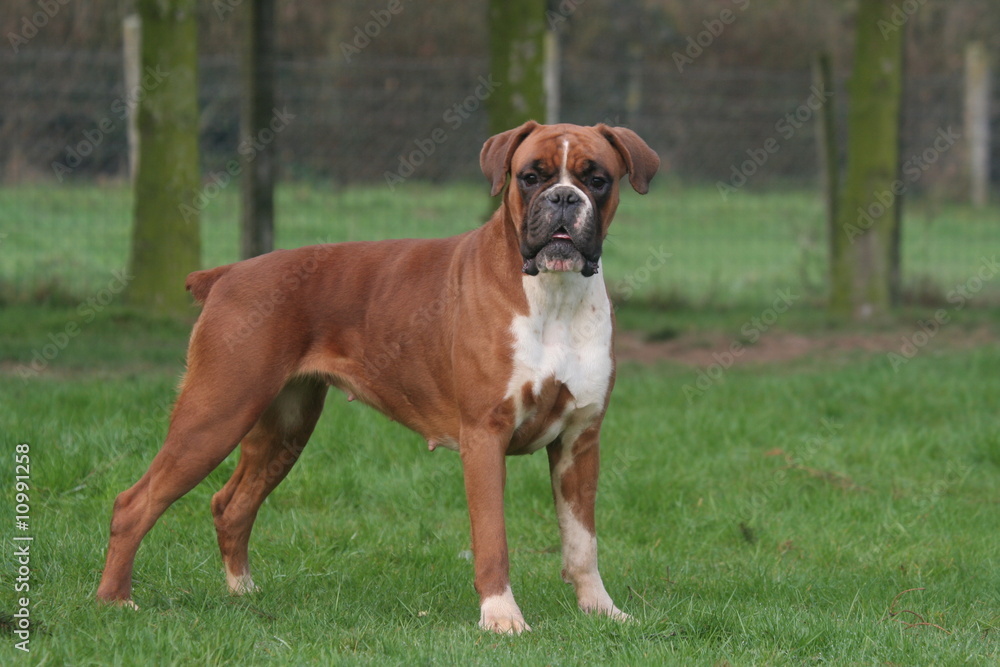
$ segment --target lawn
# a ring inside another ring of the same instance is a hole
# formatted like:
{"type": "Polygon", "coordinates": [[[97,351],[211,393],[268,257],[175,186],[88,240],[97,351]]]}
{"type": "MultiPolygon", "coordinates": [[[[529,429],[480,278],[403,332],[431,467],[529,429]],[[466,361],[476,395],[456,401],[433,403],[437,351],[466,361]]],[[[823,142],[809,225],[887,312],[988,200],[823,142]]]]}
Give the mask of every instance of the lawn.
{"type": "MultiPolygon", "coordinates": [[[[94,602],[114,496],[141,476],[163,439],[190,323],[152,318],[113,304],[92,312],[81,306],[127,248],[127,198],[113,189],[79,191],[79,211],[63,190],[35,196],[0,189],[5,255],[1,271],[7,303],[0,310],[0,427],[6,464],[0,489],[0,664],[26,658],[30,664],[798,664],[995,665],[1000,659],[1000,442],[996,398],[1000,393],[1000,320],[995,309],[948,306],[949,322],[899,366],[889,360],[940,305],[902,310],[894,320],[866,329],[834,328],[812,304],[798,265],[815,248],[787,231],[818,221],[819,207],[810,196],[791,193],[749,197],[739,204],[754,232],[719,220],[721,203],[668,186],[657,197],[626,196],[609,246],[606,279],[614,286],[632,276],[637,299],[618,291],[619,320],[638,337],[722,353],[733,341],[757,350],[778,334],[817,340],[833,336],[857,342],[781,361],[693,366],[669,355],[641,363],[624,356],[603,434],[603,465],[598,510],[602,572],[611,595],[637,622],[624,624],[578,613],[571,588],[560,580],[559,540],[544,455],[509,459],[507,510],[514,590],[534,633],[502,638],[478,631],[467,516],[458,456],[443,450],[429,453],[423,440],[369,409],[334,394],[302,459],[262,508],[250,547],[259,593],[238,599],[227,595],[208,502],[235,467],[235,455],[162,517],[140,548],[134,579],[139,613],[94,602]],[[30,443],[29,531],[15,530],[14,454],[17,443],[30,443]],[[786,286],[804,296],[756,341],[744,331],[786,286]],[[15,650],[18,597],[30,596],[31,654],[15,650]],[[17,536],[31,535],[29,591],[18,593],[17,536]],[[661,240],[673,257],[663,270],[640,271],[661,240]],[[24,371],[48,344],[59,350],[32,372],[24,371]],[[710,371],[710,381],[697,394],[685,390],[710,371]],[[33,224],[13,229],[6,224],[33,216],[33,224]],[[749,265],[775,269],[747,277],[749,265]],[[49,304],[25,303],[34,292],[49,304]]],[[[415,207],[380,190],[333,191],[286,187],[280,194],[287,214],[278,244],[289,246],[321,240],[447,234],[462,230],[486,208],[480,188],[435,188],[415,207]]],[[[990,243],[986,215],[962,206],[914,211],[912,224],[939,241],[907,247],[913,264],[925,250],[942,259],[929,265],[939,286],[965,281],[990,243]]],[[[206,265],[229,261],[232,215],[220,209],[206,211],[206,265]]]]}
{"type": "MultiPolygon", "coordinates": [[[[571,589],[559,579],[558,536],[543,456],[512,459],[509,464],[508,515],[514,587],[534,633],[513,639],[478,632],[466,513],[458,458],[449,452],[428,453],[421,439],[366,408],[333,396],[301,463],[262,508],[250,549],[261,594],[233,599],[226,591],[207,503],[235,465],[233,458],[168,512],[147,538],[138,557],[134,595],[142,611],[103,608],[94,602],[113,497],[143,473],[162,437],[182,358],[186,325],[110,308],[82,330],[40,376],[23,382],[13,370],[75,311],[21,306],[6,309],[0,327],[2,429],[11,490],[15,442],[31,444],[31,663],[55,664],[377,663],[678,664],[782,664],[812,662],[879,664],[994,664],[1000,655],[1000,574],[997,537],[1000,532],[1000,461],[995,398],[1000,392],[1000,356],[995,342],[963,349],[928,347],[895,372],[882,354],[847,352],[778,364],[736,366],[695,399],[682,392],[699,371],[679,364],[623,364],[604,432],[604,462],[599,505],[603,570],[610,592],[638,622],[625,625],[577,613],[571,589]]],[[[4,529],[0,607],[8,616],[16,610],[13,530],[4,529]]],[[[16,654],[10,616],[3,617],[0,662],[16,654]]],[[[13,526],[12,493],[6,491],[0,521],[13,526]]]]}
{"type": "MultiPolygon", "coordinates": [[[[827,233],[822,222],[822,203],[817,194],[803,190],[742,192],[722,200],[713,186],[688,186],[664,177],[643,198],[624,186],[621,206],[605,246],[604,265],[611,289],[618,294],[666,304],[728,306],[768,302],[777,290],[791,288],[815,302],[823,299],[825,289],[827,233]]],[[[131,204],[128,189],[117,185],[54,188],[39,185],[0,188],[0,303],[44,299],[71,305],[106,287],[116,271],[127,267],[131,204]]],[[[482,222],[491,206],[482,183],[439,185],[407,185],[392,191],[380,186],[343,188],[304,184],[282,186],[277,193],[277,247],[295,247],[321,242],[452,235],[482,222]]],[[[910,301],[944,301],[949,290],[968,281],[1000,245],[1000,206],[977,210],[968,206],[920,200],[908,203],[904,223],[902,258],[903,283],[910,301]]],[[[203,263],[207,268],[238,259],[238,193],[230,187],[208,203],[202,214],[203,263]]],[[[1000,281],[990,281],[975,296],[1000,304],[1000,281]]]]}

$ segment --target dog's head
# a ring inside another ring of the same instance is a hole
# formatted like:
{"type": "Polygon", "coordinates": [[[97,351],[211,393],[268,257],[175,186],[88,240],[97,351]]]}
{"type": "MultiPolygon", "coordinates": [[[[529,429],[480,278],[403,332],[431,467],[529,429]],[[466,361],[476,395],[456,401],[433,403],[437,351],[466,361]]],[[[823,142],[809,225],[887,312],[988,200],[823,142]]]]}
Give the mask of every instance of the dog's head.
{"type": "Polygon", "coordinates": [[[534,275],[540,272],[568,271],[590,276],[596,273],[604,241],[619,201],[619,180],[627,174],[632,187],[644,195],[660,163],[659,157],[636,133],[628,129],[601,124],[591,127],[562,124],[545,126],[530,121],[521,126],[491,137],[484,145],[480,156],[481,168],[492,185],[491,195],[501,193],[509,173],[512,181],[504,200],[518,233],[524,273],[534,275]]]}

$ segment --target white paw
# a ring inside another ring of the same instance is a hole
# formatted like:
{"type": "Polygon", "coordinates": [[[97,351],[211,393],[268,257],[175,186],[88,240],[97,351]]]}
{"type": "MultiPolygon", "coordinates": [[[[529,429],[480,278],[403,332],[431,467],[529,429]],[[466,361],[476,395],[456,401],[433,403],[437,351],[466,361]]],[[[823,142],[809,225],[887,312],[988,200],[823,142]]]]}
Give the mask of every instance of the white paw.
{"type": "Polygon", "coordinates": [[[519,634],[532,631],[525,621],[518,606],[515,601],[509,586],[502,594],[489,597],[483,600],[481,607],[480,627],[485,630],[503,634],[519,634]]]}
{"type": "Polygon", "coordinates": [[[260,590],[253,581],[250,574],[233,575],[227,571],[226,576],[229,589],[232,595],[243,595],[249,593],[255,592],[260,590]]]}
{"type": "Polygon", "coordinates": [[[578,605],[583,612],[604,615],[619,621],[633,621],[633,618],[616,607],[600,581],[588,583],[578,589],[578,605]]]}
{"type": "Polygon", "coordinates": [[[111,606],[128,609],[135,611],[139,610],[138,606],[133,600],[129,598],[130,599],[122,599],[109,601],[105,602],[111,606]]]}
{"type": "Polygon", "coordinates": [[[488,617],[485,615],[481,616],[480,625],[481,629],[501,634],[509,634],[518,635],[524,632],[530,632],[531,628],[519,613],[516,617],[488,617]]]}
{"type": "Polygon", "coordinates": [[[636,620],[632,616],[620,610],[608,599],[608,605],[598,605],[586,606],[581,603],[580,608],[586,613],[592,613],[607,616],[615,620],[623,622],[628,622],[636,620]]]}

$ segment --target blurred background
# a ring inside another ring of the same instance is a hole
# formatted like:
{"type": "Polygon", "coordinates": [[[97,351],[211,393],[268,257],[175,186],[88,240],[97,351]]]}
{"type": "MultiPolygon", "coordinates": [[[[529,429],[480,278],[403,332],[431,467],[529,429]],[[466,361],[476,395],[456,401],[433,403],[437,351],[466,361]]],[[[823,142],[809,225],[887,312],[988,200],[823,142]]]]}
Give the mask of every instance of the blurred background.
{"type": "MultiPolygon", "coordinates": [[[[609,281],[616,292],[657,304],[699,307],[769,303],[776,289],[794,288],[819,305],[827,298],[829,278],[818,138],[818,108],[831,111],[838,130],[838,156],[846,151],[847,84],[854,51],[856,2],[642,0],[549,2],[545,21],[558,61],[545,110],[550,120],[629,126],[647,140],[664,161],[648,199],[626,196],[608,251],[609,281]],[[614,281],[632,276],[647,247],[663,247],[671,259],[630,289],[614,281]],[[819,51],[831,55],[835,104],[817,95],[813,64],[819,51]]],[[[502,82],[491,68],[489,2],[474,0],[465,3],[277,2],[275,104],[282,126],[268,145],[277,165],[276,246],[292,246],[320,241],[456,233],[480,223],[490,208],[477,162],[480,145],[492,133],[485,101],[502,82]]],[[[61,301],[73,304],[107,283],[113,270],[127,266],[134,201],[129,184],[128,116],[144,89],[129,89],[125,82],[123,22],[131,7],[120,0],[77,2],[13,0],[0,7],[5,42],[0,54],[0,243],[13,252],[0,252],[0,301],[61,301]]],[[[1000,222],[988,200],[1000,180],[1000,88],[992,62],[1000,47],[1000,9],[993,0],[909,0],[898,2],[898,29],[905,32],[900,159],[919,168],[907,182],[902,239],[902,302],[927,305],[946,303],[949,291],[975,274],[984,254],[1000,242],[1000,222]],[[971,138],[964,128],[970,60],[988,63],[987,201],[975,201],[969,170],[971,138]],[[928,154],[939,135],[961,138],[928,154]]],[[[198,125],[202,188],[190,197],[201,216],[204,266],[239,259],[239,194],[225,176],[226,164],[256,150],[240,123],[242,37],[246,18],[239,0],[197,3],[198,125]]],[[[978,303],[997,303],[1000,280],[975,292],[978,303]]],[[[142,86],[157,86],[157,73],[146,72],[142,86]]]]}

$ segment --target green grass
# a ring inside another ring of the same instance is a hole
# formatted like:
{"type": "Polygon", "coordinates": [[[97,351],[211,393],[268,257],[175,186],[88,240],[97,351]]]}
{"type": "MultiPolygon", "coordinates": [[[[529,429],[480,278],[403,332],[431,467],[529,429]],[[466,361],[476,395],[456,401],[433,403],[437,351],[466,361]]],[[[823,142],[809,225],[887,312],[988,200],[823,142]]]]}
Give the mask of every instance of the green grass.
{"type": "MultiPolygon", "coordinates": [[[[821,202],[816,194],[802,191],[740,192],[723,202],[714,187],[683,185],[666,177],[657,182],[650,194],[642,198],[623,185],[623,201],[605,248],[604,265],[612,290],[649,303],[726,306],[768,302],[777,290],[792,288],[814,303],[825,296],[826,232],[823,227],[821,202]]],[[[56,188],[39,185],[0,188],[0,248],[5,260],[0,266],[0,302],[48,301],[71,305],[108,286],[113,271],[127,266],[131,205],[126,187],[86,185],[56,188]]],[[[373,239],[406,236],[444,236],[467,230],[483,220],[490,206],[481,183],[446,185],[410,184],[392,191],[379,186],[338,189],[303,184],[282,186],[277,193],[277,246],[294,247],[320,242],[373,239]]],[[[968,206],[916,200],[908,203],[904,223],[902,268],[907,296],[917,302],[942,302],[950,289],[968,281],[1000,243],[1000,206],[977,210],[968,206]]],[[[209,203],[203,213],[203,264],[207,267],[237,260],[238,193],[231,187],[209,203]]],[[[1000,281],[990,280],[977,297],[992,302],[1000,301],[1000,281]]]]}
{"type": "MultiPolygon", "coordinates": [[[[705,394],[689,402],[682,390],[698,370],[677,365],[623,365],[605,427],[599,515],[602,571],[615,601],[639,620],[627,626],[577,613],[571,589],[559,577],[558,535],[543,456],[509,460],[507,511],[514,589],[534,633],[519,638],[497,637],[478,632],[466,509],[458,458],[450,452],[428,453],[420,438],[362,406],[333,397],[301,462],[261,510],[250,549],[261,594],[236,599],[226,594],[208,502],[234,466],[233,458],[169,510],[146,539],[136,562],[135,593],[141,612],[103,608],[93,600],[103,558],[112,499],[144,471],[162,439],[183,353],[186,326],[110,308],[82,329],[39,377],[22,382],[14,371],[48,335],[76,316],[74,309],[6,308],[0,321],[0,422],[10,487],[14,442],[32,443],[32,664],[414,664],[427,663],[604,664],[995,664],[1000,655],[1000,512],[1000,443],[996,423],[996,397],[1000,392],[1000,355],[995,344],[963,350],[927,348],[895,374],[882,354],[850,353],[783,364],[733,368],[705,394]]],[[[3,530],[0,611],[13,613],[14,543],[3,530]]],[[[20,654],[0,621],[0,663],[20,654]]],[[[3,492],[0,525],[13,525],[11,493],[3,492]]]]}
{"type": "MultiPolygon", "coordinates": [[[[227,594],[207,503],[235,466],[233,456],[162,518],[140,549],[134,580],[139,614],[94,603],[113,498],[143,473],[163,439],[190,323],[148,318],[118,305],[88,306],[127,256],[129,200],[121,187],[0,188],[0,426],[6,463],[0,489],[0,664],[17,658],[9,615],[16,610],[12,485],[14,444],[31,443],[31,664],[735,664],[996,664],[1000,655],[1000,438],[996,419],[1000,380],[997,310],[954,307],[941,298],[976,272],[980,257],[997,247],[996,210],[926,203],[907,207],[903,268],[913,297],[934,306],[903,309],[896,318],[860,332],[832,325],[814,305],[822,295],[823,241],[819,202],[809,193],[742,193],[723,203],[711,188],[683,188],[666,180],[645,198],[626,193],[606,248],[605,276],[617,294],[619,324],[657,338],[741,339],[742,326],[764,312],[780,288],[802,296],[774,327],[807,336],[907,333],[944,302],[953,323],[895,373],[883,352],[835,352],[777,364],[737,366],[692,400],[684,394],[702,370],[673,363],[622,365],[605,428],[599,514],[602,571],[613,598],[639,622],[623,625],[578,613],[571,588],[561,582],[558,537],[544,456],[509,460],[507,508],[514,589],[534,633],[518,638],[481,634],[470,563],[468,522],[458,458],[448,451],[429,453],[420,438],[370,410],[334,395],[302,460],[262,509],[250,548],[260,594],[240,599],[227,594]],[[43,372],[25,381],[20,371],[35,359],[43,372]],[[662,267],[654,259],[661,246],[672,255],[662,267]]],[[[479,185],[333,190],[295,185],[279,189],[279,245],[288,247],[321,241],[456,234],[482,219],[488,206],[479,185]]],[[[205,210],[205,266],[235,260],[236,195],[227,190],[205,210]]],[[[1000,286],[989,281],[980,295],[994,302],[1000,286]]]]}

